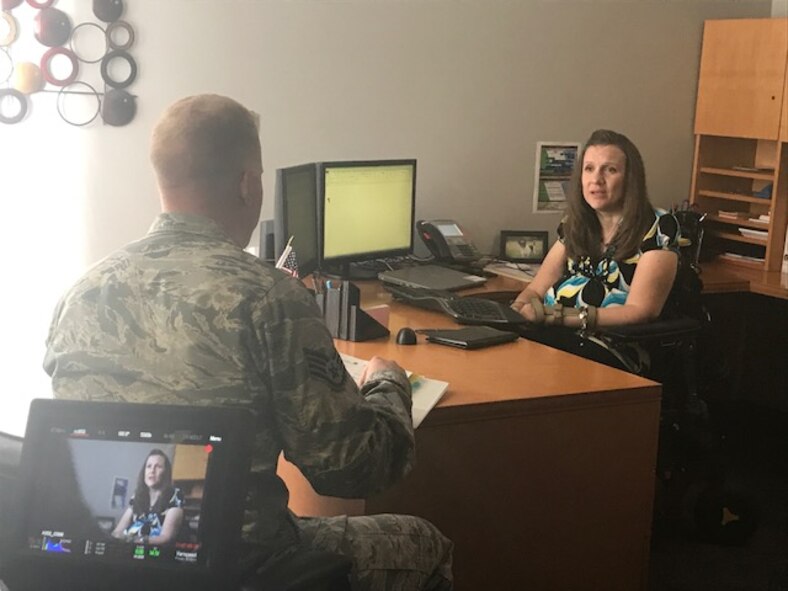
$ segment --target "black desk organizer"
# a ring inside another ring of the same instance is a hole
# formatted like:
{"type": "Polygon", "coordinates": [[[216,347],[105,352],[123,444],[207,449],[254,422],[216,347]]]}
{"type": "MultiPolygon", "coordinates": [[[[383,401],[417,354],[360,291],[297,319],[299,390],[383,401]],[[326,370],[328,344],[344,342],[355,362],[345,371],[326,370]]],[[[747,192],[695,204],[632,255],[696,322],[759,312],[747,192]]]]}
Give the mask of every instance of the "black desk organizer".
{"type": "Polygon", "coordinates": [[[359,342],[389,336],[389,330],[360,308],[360,289],[349,281],[333,282],[328,281],[323,291],[314,295],[321,310],[327,326],[332,336],[344,340],[359,342]]]}

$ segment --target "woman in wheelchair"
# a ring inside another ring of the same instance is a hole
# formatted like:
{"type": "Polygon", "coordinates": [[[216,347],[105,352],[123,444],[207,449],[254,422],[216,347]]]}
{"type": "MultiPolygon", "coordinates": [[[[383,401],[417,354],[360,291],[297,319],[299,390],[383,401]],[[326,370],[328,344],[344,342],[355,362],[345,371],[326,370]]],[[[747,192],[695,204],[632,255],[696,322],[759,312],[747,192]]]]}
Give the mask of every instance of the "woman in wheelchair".
{"type": "Polygon", "coordinates": [[[636,146],[624,135],[608,130],[597,130],[590,137],[576,163],[569,192],[567,213],[558,228],[559,239],[550,250],[534,280],[515,299],[511,306],[530,322],[524,337],[635,373],[647,373],[649,356],[642,346],[632,343],[622,344],[600,333],[600,328],[647,323],[659,318],[674,282],[678,265],[679,224],[673,215],[654,208],[649,201],[643,160],[636,146]]]}
{"type": "Polygon", "coordinates": [[[170,460],[161,449],[153,449],[148,454],[139,473],[135,494],[126,510],[113,531],[111,536],[130,542],[160,545],[174,544],[183,521],[183,505],[184,499],[180,489],[174,487],[172,477],[172,466],[170,460]]]}

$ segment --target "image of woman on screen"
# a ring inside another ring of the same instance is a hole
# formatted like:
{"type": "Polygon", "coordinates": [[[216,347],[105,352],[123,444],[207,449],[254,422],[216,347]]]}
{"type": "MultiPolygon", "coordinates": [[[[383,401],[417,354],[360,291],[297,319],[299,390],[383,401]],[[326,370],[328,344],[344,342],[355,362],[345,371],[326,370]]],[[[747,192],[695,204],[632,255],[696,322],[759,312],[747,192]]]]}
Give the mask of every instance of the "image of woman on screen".
{"type": "Polygon", "coordinates": [[[183,496],[180,490],[173,486],[171,461],[161,449],[153,449],[148,454],[140,471],[134,496],[112,533],[113,537],[132,542],[159,545],[174,544],[183,521],[183,496]]]}
{"type": "Polygon", "coordinates": [[[577,161],[568,197],[566,214],[558,228],[558,241],[552,246],[535,278],[517,297],[511,306],[531,322],[546,328],[525,332],[524,337],[637,373],[646,373],[649,363],[648,352],[639,347],[621,347],[593,332],[596,327],[647,323],[659,318],[677,274],[679,229],[678,220],[671,214],[653,207],[648,196],[644,163],[636,146],[624,135],[610,130],[597,130],[590,137],[577,161]]]}

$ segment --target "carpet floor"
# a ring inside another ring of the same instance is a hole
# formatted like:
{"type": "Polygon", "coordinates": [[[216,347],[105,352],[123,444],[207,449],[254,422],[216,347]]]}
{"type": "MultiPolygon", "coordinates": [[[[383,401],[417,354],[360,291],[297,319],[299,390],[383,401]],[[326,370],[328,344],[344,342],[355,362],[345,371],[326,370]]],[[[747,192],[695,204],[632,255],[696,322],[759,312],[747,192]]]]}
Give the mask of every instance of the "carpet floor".
{"type": "Polygon", "coordinates": [[[650,565],[649,591],[788,591],[788,414],[739,404],[719,413],[716,420],[725,436],[720,445],[720,454],[724,467],[726,489],[741,495],[750,501],[758,527],[744,543],[728,546],[706,541],[691,525],[662,531],[658,526],[653,537],[650,565]]]}

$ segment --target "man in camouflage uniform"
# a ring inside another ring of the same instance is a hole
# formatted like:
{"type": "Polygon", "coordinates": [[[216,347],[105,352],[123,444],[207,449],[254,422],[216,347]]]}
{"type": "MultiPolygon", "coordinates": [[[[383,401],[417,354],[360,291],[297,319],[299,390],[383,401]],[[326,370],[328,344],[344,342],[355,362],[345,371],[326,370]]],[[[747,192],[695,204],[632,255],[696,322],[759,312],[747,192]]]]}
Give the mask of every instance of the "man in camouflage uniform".
{"type": "Polygon", "coordinates": [[[256,116],[233,100],[211,94],[179,100],[167,110],[153,131],[151,157],[157,175],[163,213],[157,217],[146,236],[104,259],[87,272],[57,305],[48,338],[44,368],[52,376],[54,395],[59,398],[163,403],[247,406],[257,412],[258,430],[244,536],[260,550],[273,554],[301,543],[347,554],[354,560],[354,578],[358,589],[451,589],[451,543],[434,526],[419,518],[392,515],[303,519],[287,511],[288,492],[274,472],[280,452],[297,465],[320,494],[361,498],[388,487],[409,471],[415,459],[409,380],[396,363],[378,358],[371,359],[360,388],[347,374],[312,296],[299,282],[244,251],[258,220],[262,201],[262,163],[256,116]]]}

